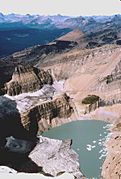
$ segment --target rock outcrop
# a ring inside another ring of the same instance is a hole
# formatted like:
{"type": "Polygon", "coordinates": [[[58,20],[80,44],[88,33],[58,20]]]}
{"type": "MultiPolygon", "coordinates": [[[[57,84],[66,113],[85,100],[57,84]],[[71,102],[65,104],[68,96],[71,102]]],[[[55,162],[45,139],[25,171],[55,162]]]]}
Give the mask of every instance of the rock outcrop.
{"type": "Polygon", "coordinates": [[[112,131],[112,134],[110,139],[109,140],[106,144],[107,149],[108,153],[105,161],[102,168],[102,177],[108,179],[106,178],[115,179],[120,179],[121,177],[121,123],[119,120],[113,127],[111,131],[112,131]]]}
{"type": "Polygon", "coordinates": [[[113,123],[118,120],[121,116],[121,104],[115,104],[113,105],[109,105],[100,107],[96,109],[96,110],[89,113],[87,113],[85,117],[88,118],[92,119],[92,120],[96,119],[94,120],[102,120],[108,122],[113,123]]]}
{"type": "Polygon", "coordinates": [[[21,94],[16,96],[11,96],[5,95],[6,97],[16,101],[17,107],[17,108],[21,115],[21,120],[24,127],[33,135],[38,131],[43,131],[53,127],[55,127],[71,121],[77,120],[77,116],[75,114],[73,106],[71,101],[67,94],[63,91],[64,81],[54,81],[52,85],[45,85],[39,90],[35,92],[21,94]]]}
{"type": "Polygon", "coordinates": [[[14,68],[18,66],[19,65],[23,65],[24,67],[28,66],[28,64],[32,66],[37,65],[35,64],[39,61],[43,61],[46,56],[52,55],[60,53],[64,52],[62,51],[67,51],[75,47],[77,44],[76,42],[60,40],[57,40],[49,44],[45,45],[37,45],[26,49],[19,52],[17,52],[9,56],[5,57],[1,59],[0,60],[0,94],[5,94],[4,85],[6,83],[10,81],[12,77],[14,70],[14,68]]]}
{"type": "Polygon", "coordinates": [[[17,68],[16,66],[14,73],[13,72],[12,78],[9,82],[5,84],[6,92],[8,95],[13,96],[23,93],[28,92],[34,91],[38,90],[43,87],[44,84],[52,84],[53,82],[51,75],[50,76],[49,71],[40,70],[34,67],[30,67],[18,66],[17,68]]]}
{"type": "Polygon", "coordinates": [[[56,175],[63,171],[64,172],[72,173],[78,179],[80,179],[82,175],[80,172],[78,160],[78,155],[70,148],[72,143],[72,141],[68,140],[63,141],[59,140],[49,139],[45,137],[40,137],[40,141],[39,142],[32,152],[31,152],[29,156],[37,165],[42,167],[44,172],[47,173],[48,173],[54,176],[58,176],[56,175]],[[42,154],[44,155],[39,155],[42,154]]]}
{"type": "Polygon", "coordinates": [[[21,114],[22,118],[22,122],[24,127],[28,130],[32,132],[32,130],[37,131],[37,130],[42,131],[46,130],[50,128],[58,125],[62,123],[65,123],[66,121],[65,119],[70,117],[73,112],[73,108],[71,106],[69,101],[69,97],[65,94],[61,93],[63,94],[56,95],[52,98],[54,99],[45,102],[41,102],[33,107],[29,109],[25,112],[21,114]],[[64,119],[61,121],[60,123],[60,119],[64,119]],[[37,123],[38,125],[35,124],[37,123]]]}
{"type": "Polygon", "coordinates": [[[1,162],[1,156],[0,159],[0,165],[1,165],[0,169],[0,173],[5,171],[5,173],[11,173],[9,172],[16,174],[17,172],[34,173],[40,173],[45,175],[46,176],[56,176],[60,175],[65,172],[67,172],[71,174],[77,178],[77,179],[81,179],[83,175],[80,171],[80,168],[77,153],[72,149],[71,148],[72,141],[70,140],[66,140],[64,141],[51,139],[44,137],[40,136],[37,144],[33,150],[28,154],[24,154],[22,149],[26,147],[25,151],[30,146],[29,142],[24,140],[20,140],[10,137],[9,142],[8,144],[7,142],[7,150],[2,149],[2,151],[0,151],[0,155],[2,153],[4,158],[1,162]],[[2,166],[7,166],[13,168],[14,170],[8,168],[2,166]]]}

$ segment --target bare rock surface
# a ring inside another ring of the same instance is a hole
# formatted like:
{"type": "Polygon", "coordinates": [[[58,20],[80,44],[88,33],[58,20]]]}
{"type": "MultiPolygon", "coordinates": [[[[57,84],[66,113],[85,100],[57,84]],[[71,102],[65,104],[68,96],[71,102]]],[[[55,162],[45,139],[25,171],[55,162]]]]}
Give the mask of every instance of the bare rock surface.
{"type": "Polygon", "coordinates": [[[42,167],[44,172],[52,174],[54,176],[63,171],[64,172],[72,173],[75,176],[79,179],[80,179],[82,175],[80,171],[79,166],[78,156],[75,151],[71,149],[71,142],[70,140],[60,141],[62,140],[49,139],[45,137],[40,136],[39,142],[32,152],[31,152],[29,156],[37,165],[42,167]],[[43,155],[40,155],[41,154],[43,155]]]}
{"type": "Polygon", "coordinates": [[[106,178],[107,179],[107,178],[114,179],[119,179],[121,176],[121,124],[120,119],[119,121],[115,123],[115,126],[114,124],[111,130],[112,134],[110,138],[106,144],[107,149],[108,153],[105,161],[102,168],[102,177],[106,178]]]}
{"type": "Polygon", "coordinates": [[[12,76],[12,78],[9,82],[5,84],[6,89],[6,93],[11,96],[14,96],[23,93],[27,92],[34,91],[38,90],[42,88],[44,84],[52,84],[53,81],[51,76],[48,71],[40,70],[34,67],[31,67],[20,66],[16,67],[14,72],[12,76]]]}
{"type": "Polygon", "coordinates": [[[37,131],[39,128],[39,131],[44,131],[50,128],[55,127],[73,120],[77,119],[73,112],[73,107],[71,103],[70,99],[64,91],[63,87],[64,85],[64,81],[54,81],[52,85],[45,85],[39,90],[35,92],[24,93],[16,96],[14,96],[4,95],[8,98],[15,101],[17,105],[17,109],[18,109],[21,115],[21,120],[24,127],[29,131],[37,131]]]}
{"type": "MultiPolygon", "coordinates": [[[[31,128],[36,121],[38,123],[39,131],[43,131],[48,129],[49,128],[53,127],[54,120],[56,123],[56,127],[58,122],[59,124],[59,119],[63,118],[69,118],[73,112],[73,108],[71,106],[69,102],[69,99],[67,95],[63,93],[55,96],[54,96],[52,100],[44,102],[41,103],[36,105],[32,108],[27,111],[27,112],[22,114],[22,122],[26,129],[27,128],[31,128]]],[[[64,119],[63,122],[64,124],[64,119]]]]}
{"type": "MultiPolygon", "coordinates": [[[[71,50],[67,52],[63,52],[62,54],[57,54],[54,56],[45,57],[44,61],[40,62],[37,65],[39,69],[39,66],[45,70],[51,69],[53,78],[60,80],[65,80],[64,86],[64,90],[70,98],[73,105],[74,113],[75,111],[76,118],[80,119],[84,117],[89,117],[89,116],[100,119],[104,117],[104,120],[110,121],[114,120],[119,117],[120,113],[120,106],[116,107],[110,107],[116,104],[116,105],[121,103],[121,79],[120,75],[121,67],[121,51],[120,46],[114,45],[105,45],[92,49],[85,49],[83,50],[79,47],[71,50]],[[91,109],[91,114],[87,116],[84,116],[87,110],[86,107],[82,104],[82,100],[89,95],[96,95],[100,97],[101,101],[99,105],[100,109],[94,107],[92,111],[91,109]]],[[[68,34],[69,36],[72,34],[68,34]]],[[[77,34],[78,37],[78,33],[77,34]]]]}
{"type": "Polygon", "coordinates": [[[9,152],[24,153],[22,154],[26,153],[25,154],[31,151],[33,143],[30,141],[25,140],[17,139],[12,136],[8,137],[7,136],[6,141],[7,141],[5,145],[5,148],[9,150],[9,152]]]}
{"type": "Polygon", "coordinates": [[[44,70],[50,69],[52,70],[55,77],[60,80],[64,79],[66,80],[64,86],[65,91],[69,94],[68,95],[72,97],[77,101],[80,99],[80,102],[86,95],[91,94],[99,95],[102,99],[111,103],[117,103],[121,96],[120,85],[120,67],[121,51],[119,46],[113,45],[106,45],[104,46],[92,49],[87,49],[81,50],[80,48],[72,49],[71,51],[60,54],[53,56],[46,57],[43,62],[38,63],[37,66],[41,66],[44,70]]]}
{"type": "Polygon", "coordinates": [[[109,122],[113,124],[114,123],[121,117],[121,104],[112,104],[114,105],[105,106],[97,108],[96,110],[89,113],[85,115],[82,115],[82,117],[88,118],[94,120],[94,119],[97,120],[101,120],[109,122]]]}
{"type": "Polygon", "coordinates": [[[7,167],[1,166],[0,167],[0,174],[3,173],[11,173],[16,174],[14,173],[21,172],[34,173],[34,172],[38,173],[42,173],[46,176],[57,176],[65,172],[69,173],[76,177],[79,179],[83,176],[80,170],[79,162],[77,153],[72,149],[71,148],[72,141],[70,140],[64,140],[66,141],[51,139],[40,136],[37,144],[33,150],[29,153],[28,158],[27,160],[23,152],[24,149],[26,153],[26,149],[30,148],[30,142],[23,140],[19,140],[12,137],[9,138],[5,147],[7,147],[8,151],[6,151],[6,155],[8,155],[8,157],[11,153],[11,159],[7,165],[13,167],[11,168],[17,169],[17,172],[14,170],[7,167]],[[19,155],[20,152],[22,154],[20,155],[23,159],[24,160],[20,160],[18,166],[15,166],[17,158],[19,155]],[[16,155],[16,158],[14,158],[14,155],[16,155]],[[9,155],[7,154],[10,153],[9,155]]]}

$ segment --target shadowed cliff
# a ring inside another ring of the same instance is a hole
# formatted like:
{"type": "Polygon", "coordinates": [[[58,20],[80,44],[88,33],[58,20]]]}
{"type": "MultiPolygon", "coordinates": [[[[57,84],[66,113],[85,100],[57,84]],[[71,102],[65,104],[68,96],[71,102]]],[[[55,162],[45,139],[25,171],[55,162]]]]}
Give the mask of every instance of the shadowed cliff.
{"type": "Polygon", "coordinates": [[[21,122],[21,118],[18,109],[16,107],[16,102],[5,97],[1,96],[0,97],[0,141],[1,145],[3,145],[6,139],[6,137],[12,136],[16,138],[30,140],[36,136],[36,128],[35,132],[31,133],[30,133],[26,130],[24,128],[21,122]]]}

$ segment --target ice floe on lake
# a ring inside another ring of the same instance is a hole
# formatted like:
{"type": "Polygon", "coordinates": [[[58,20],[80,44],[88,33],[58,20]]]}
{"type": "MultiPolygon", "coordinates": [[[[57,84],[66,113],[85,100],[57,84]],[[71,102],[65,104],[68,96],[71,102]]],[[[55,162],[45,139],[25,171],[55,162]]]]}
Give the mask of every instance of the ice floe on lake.
{"type": "Polygon", "coordinates": [[[96,142],[94,139],[93,143],[95,144],[96,142]]]}
{"type": "Polygon", "coordinates": [[[90,151],[96,147],[97,146],[93,145],[87,144],[86,148],[89,152],[90,151]]]}

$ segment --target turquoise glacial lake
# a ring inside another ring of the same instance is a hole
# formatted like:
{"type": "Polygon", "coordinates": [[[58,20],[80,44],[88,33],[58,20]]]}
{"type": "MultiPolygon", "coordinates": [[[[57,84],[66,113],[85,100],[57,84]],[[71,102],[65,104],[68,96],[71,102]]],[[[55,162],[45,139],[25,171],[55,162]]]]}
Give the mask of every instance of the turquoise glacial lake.
{"type": "Polygon", "coordinates": [[[76,121],[65,124],[59,127],[54,128],[47,131],[42,134],[43,136],[55,139],[72,139],[73,143],[72,142],[72,147],[79,155],[79,159],[81,171],[87,178],[90,178],[99,179],[101,174],[101,168],[106,156],[106,150],[104,146],[104,143],[107,138],[109,134],[108,127],[109,129],[109,124],[105,122],[101,121],[91,120],[79,120],[81,121],[76,121]]]}

